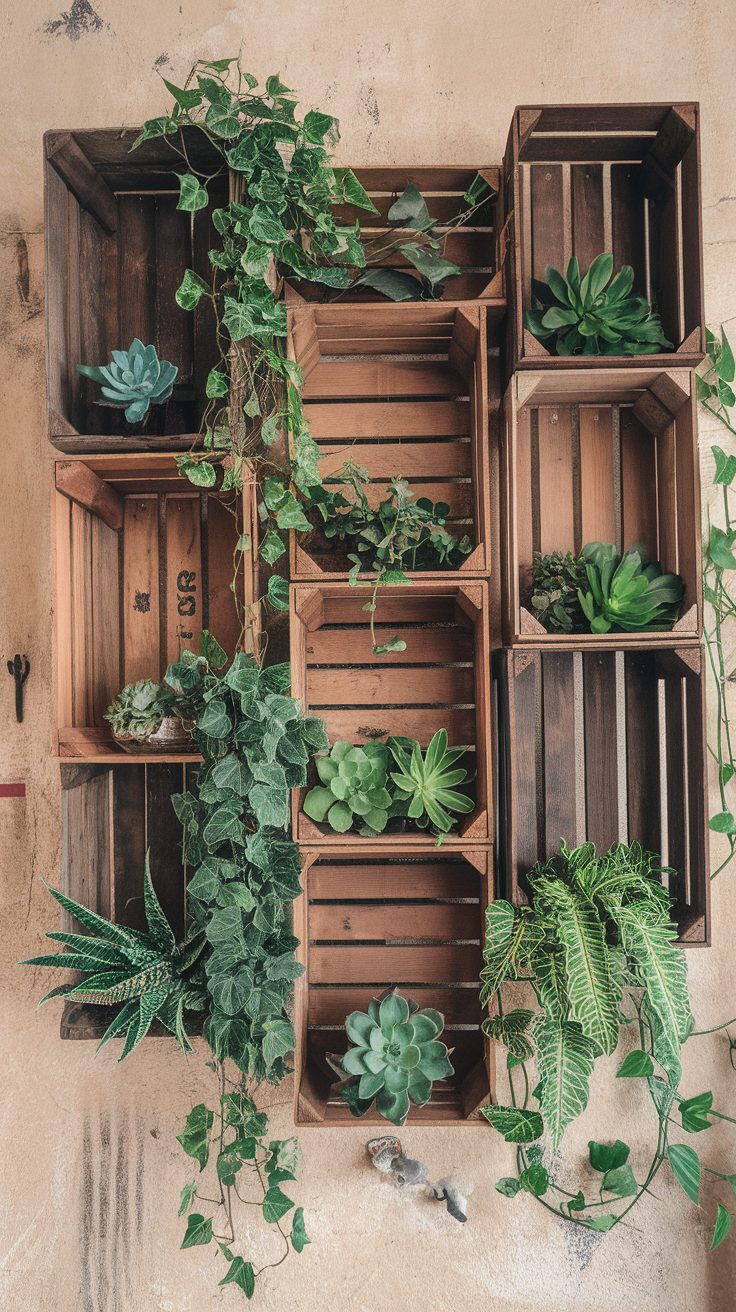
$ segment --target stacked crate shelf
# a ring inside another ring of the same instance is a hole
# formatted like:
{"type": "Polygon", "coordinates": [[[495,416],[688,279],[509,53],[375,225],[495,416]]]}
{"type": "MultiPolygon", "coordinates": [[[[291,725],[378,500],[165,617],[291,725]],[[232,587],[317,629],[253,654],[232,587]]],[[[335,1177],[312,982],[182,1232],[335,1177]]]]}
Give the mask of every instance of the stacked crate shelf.
{"type": "Polygon", "coordinates": [[[482,279],[463,276],[462,291],[485,292],[487,299],[389,305],[386,301],[314,306],[293,297],[289,310],[289,351],[303,369],[305,414],[321,451],[320,469],[327,485],[340,488],[340,469],[349,459],[369,472],[368,500],[377,505],[395,475],[406,478],[413,493],[450,506],[448,525],[459,538],[467,533],[475,546],[457,570],[432,577],[415,572],[410,587],[381,587],[375,619],[378,643],[397,633],[407,650],[373,656],[367,585],[349,586],[347,558],[316,533],[309,539],[291,534],[291,686],[307,710],[324,718],[330,738],[364,744],[396,733],[416,737],[425,748],[436,728],[447,727],[451,745],[466,748],[475,808],[438,852],[431,834],[387,833],[373,839],[331,833],[301,812],[302,796],[294,795],[293,831],[303,850],[303,893],[295,907],[295,928],[305,972],[296,985],[295,1117],[298,1124],[348,1124],[352,1118],[327,1055],[336,1058],[345,1047],[344,1018],[393,983],[420,1004],[437,1006],[445,1013],[456,1076],[435,1086],[430,1103],[414,1115],[420,1124],[470,1123],[492,1090],[492,1053],[480,1030],[479,976],[485,909],[493,894],[492,859],[493,821],[489,650],[492,627],[489,596],[493,535],[491,449],[497,447],[500,394],[499,344],[504,312],[487,268],[482,279]]]}
{"type": "Polygon", "coordinates": [[[639,841],[672,868],[668,878],[682,943],[703,944],[709,936],[705,734],[699,479],[694,369],[704,350],[697,105],[522,106],[514,113],[502,174],[499,255],[509,298],[501,482],[504,649],[493,654],[497,697],[499,802],[497,865],[505,893],[516,903],[527,897],[526,874],[536,862],[555,855],[563,838],[572,844],[591,839],[602,851],[619,841],[639,841]],[[530,611],[531,573],[534,552],[577,551],[589,541],[611,541],[622,550],[641,542],[665,570],[681,574],[685,591],[680,616],[671,632],[594,634],[548,634],[530,611]],[[635,290],[655,304],[674,351],[647,356],[553,356],[525,327],[524,314],[532,305],[532,281],[576,255],[583,271],[605,249],[635,269],[635,290]]]}

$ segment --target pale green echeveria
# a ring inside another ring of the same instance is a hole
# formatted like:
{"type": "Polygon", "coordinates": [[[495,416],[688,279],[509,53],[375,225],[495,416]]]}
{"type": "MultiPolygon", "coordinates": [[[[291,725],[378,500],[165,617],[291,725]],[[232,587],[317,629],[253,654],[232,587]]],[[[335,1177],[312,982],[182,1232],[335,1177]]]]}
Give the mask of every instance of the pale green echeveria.
{"type": "Polygon", "coordinates": [[[322,785],[311,789],[306,795],[303,806],[304,812],[317,823],[327,823],[335,832],[344,833],[351,829],[356,822],[361,822],[365,829],[378,833],[386,828],[391,798],[386,786],[389,756],[386,747],[373,742],[359,748],[341,740],[334,743],[328,755],[315,757],[315,765],[322,785]]]}
{"type": "Polygon", "coordinates": [[[125,418],[131,423],[138,423],[145,417],[151,404],[160,404],[169,400],[179,368],[167,361],[159,359],[154,344],[146,346],[136,337],[127,351],[119,350],[113,351],[110,364],[102,366],[78,365],[76,371],[100,385],[104,401],[99,403],[125,409],[125,418]]]}
{"type": "Polygon", "coordinates": [[[379,1113],[396,1125],[403,1125],[409,1112],[411,1102],[421,1107],[430,1100],[433,1082],[450,1076],[454,1073],[447,1046],[438,1039],[444,1027],[444,1017],[434,1009],[411,1010],[409,1001],[394,990],[385,995],[382,1000],[371,999],[367,1014],[356,1011],[347,1016],[346,1031],[354,1046],[348,1049],[341,1062],[345,1073],[358,1079],[358,1098],[366,1103],[374,1099],[379,1113]]]}

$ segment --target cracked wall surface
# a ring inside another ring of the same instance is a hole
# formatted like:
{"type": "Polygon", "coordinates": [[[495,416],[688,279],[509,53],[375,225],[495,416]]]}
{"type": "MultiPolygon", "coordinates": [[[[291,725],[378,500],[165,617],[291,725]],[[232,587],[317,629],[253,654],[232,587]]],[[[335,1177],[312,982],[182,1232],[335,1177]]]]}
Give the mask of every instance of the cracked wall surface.
{"type": "MultiPolygon", "coordinates": [[[[336,113],[342,123],[340,162],[491,163],[500,160],[512,111],[518,102],[700,99],[702,107],[706,306],[711,325],[736,319],[736,84],[733,77],[734,0],[575,0],[454,0],[376,0],[369,6],[346,0],[253,0],[249,3],[87,0],[5,1],[1,19],[3,150],[0,196],[0,365],[2,472],[0,627],[2,664],[17,651],[31,656],[24,725],[14,723],[12,679],[0,678],[0,782],[24,781],[27,797],[0,799],[2,1097],[0,1101],[0,1307],[6,1312],[192,1312],[238,1306],[236,1292],[216,1289],[219,1268],[202,1250],[179,1251],[178,1194],[190,1171],[175,1139],[189,1106],[211,1094],[201,1049],[187,1065],[169,1043],[150,1042],[121,1067],[109,1048],[94,1062],[88,1044],[60,1043],[54,1004],[37,1013],[42,972],[15,967],[18,958],[41,951],[41,931],[55,922],[55,909],[41,882],[59,877],[59,769],[49,755],[52,720],[50,483],[52,450],[45,437],[41,133],[47,128],[134,126],[167,104],[158,74],[180,79],[196,56],[219,58],[243,45],[247,65],[263,77],[278,70],[304,104],[336,113]]],[[[433,1312],[451,1304],[473,1312],[655,1312],[727,1312],[733,1307],[734,1245],[706,1254],[716,1203],[708,1185],[700,1212],[664,1177],[627,1225],[599,1240],[560,1224],[527,1196],[508,1201],[494,1192],[494,1181],[512,1168],[512,1150],[484,1128],[403,1131],[404,1144],[438,1176],[455,1172],[471,1186],[469,1223],[460,1227],[435,1205],[400,1195],[364,1164],[365,1129],[303,1131],[304,1160],[298,1192],[313,1243],[265,1280],[255,1306],[328,1312],[433,1312]]],[[[736,868],[720,877],[713,889],[713,948],[687,954],[697,1021],[703,1028],[736,1013],[732,945],[736,915],[736,868]]],[[[574,1163],[590,1138],[624,1137],[641,1164],[651,1133],[636,1087],[613,1084],[610,1065],[566,1148],[574,1163]]],[[[687,1055],[686,1089],[715,1088],[717,1106],[734,1110],[736,1086],[724,1038],[694,1040],[687,1055]]],[[[272,1092],[274,1134],[289,1134],[291,1088],[272,1092]]],[[[704,484],[712,472],[711,442],[724,440],[716,427],[700,420],[704,484]]],[[[722,1146],[724,1170],[736,1171],[726,1131],[712,1130],[710,1156],[722,1146]]],[[[729,669],[736,665],[736,635],[730,634],[729,669]]]]}

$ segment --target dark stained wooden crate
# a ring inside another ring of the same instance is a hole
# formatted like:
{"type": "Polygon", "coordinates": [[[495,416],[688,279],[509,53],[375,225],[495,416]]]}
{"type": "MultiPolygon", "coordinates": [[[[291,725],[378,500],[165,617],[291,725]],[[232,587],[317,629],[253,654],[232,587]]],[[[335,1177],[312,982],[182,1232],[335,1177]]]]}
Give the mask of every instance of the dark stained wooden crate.
{"type": "MultiPolygon", "coordinates": [[[[61,888],[67,895],[117,923],[144,930],[143,877],[145,854],[149,850],[151,875],[162,906],[178,938],[184,933],[186,873],[183,861],[181,829],[170,800],[172,793],[184,791],[192,766],[163,762],[155,764],[132,763],[125,766],[68,763],[61,766],[62,810],[61,888]]],[[[101,1038],[117,1009],[67,1001],[61,1019],[61,1038],[78,1039],[101,1038]]],[[[64,929],[80,929],[65,912],[61,914],[64,929]]]]}
{"type": "MultiPolygon", "coordinates": [[[[425,748],[437,729],[447,728],[450,746],[467,748],[464,766],[474,772],[475,810],[460,821],[459,832],[444,839],[445,846],[472,845],[492,838],[491,737],[487,588],[482,580],[455,581],[434,579],[380,590],[375,620],[379,643],[397,633],[408,643],[405,651],[383,656],[372,656],[369,619],[363,608],[370,595],[366,588],[339,583],[292,584],[290,618],[292,691],[307,712],[324,719],[331,742],[342,738],[359,745],[395,734],[416,738],[425,748]]],[[[345,846],[356,842],[355,835],[331,833],[301,812],[302,792],[293,791],[293,828],[295,839],[303,845],[345,846]]],[[[385,851],[401,843],[413,848],[431,848],[436,840],[427,832],[382,835],[374,841],[385,851]]]]}
{"type": "MultiPolygon", "coordinates": [[[[180,137],[148,142],[131,154],[134,130],[49,131],[44,137],[46,272],[47,378],[50,441],[65,452],[188,448],[198,430],[207,373],[217,359],[214,321],[209,303],[204,300],[193,314],[178,308],[173,297],[187,266],[210,281],[212,272],[207,253],[217,239],[211,223],[211,207],[194,215],[177,210],[178,182],[174,171],[187,168],[174,147],[180,137]],[[112,349],[127,349],[134,337],[155,345],[159,355],[180,369],[172,398],[162,406],[152,406],[142,426],[128,426],[122,410],[96,405],[100,387],[77,374],[77,364],[108,364],[112,349]]],[[[185,146],[194,163],[214,173],[220,158],[197,130],[187,132],[185,146]]],[[[213,205],[227,202],[228,181],[226,173],[209,185],[213,205]]]]}
{"type": "Polygon", "coordinates": [[[696,365],[705,350],[704,330],[699,143],[699,107],[696,103],[656,104],[525,106],[515,110],[506,149],[502,179],[503,220],[499,220],[499,267],[503,267],[510,304],[507,370],[544,364],[557,367],[635,364],[696,365]],[[674,343],[677,353],[645,357],[557,357],[524,328],[524,311],[531,307],[531,278],[544,279],[547,265],[563,269],[572,254],[577,255],[583,269],[602,251],[612,251],[616,268],[629,263],[635,270],[634,292],[647,296],[660,314],[666,336],[674,343]]]}
{"type": "Polygon", "coordinates": [[[498,864],[506,894],[515,903],[526,900],[525,874],[538,862],[557,853],[562,837],[572,846],[589,839],[603,852],[619,841],[638,841],[674,869],[668,879],[683,943],[703,944],[709,941],[709,867],[705,808],[706,788],[704,654],[695,643],[663,650],[507,650],[497,653],[495,668],[497,695],[497,764],[499,791],[498,864]]]}
{"type": "Polygon", "coordinates": [[[687,369],[650,369],[518,372],[509,383],[505,399],[502,445],[502,540],[505,643],[530,643],[536,646],[581,646],[592,642],[617,648],[650,645],[672,646],[673,641],[699,638],[702,621],[701,535],[696,403],[693,376],[687,369]],[[534,552],[574,551],[591,541],[615,542],[622,550],[641,543],[665,570],[681,574],[686,587],[680,616],[673,631],[658,633],[612,633],[607,636],[547,634],[529,607],[534,552]]]}
{"type": "MultiPolygon", "coordinates": [[[[184,647],[197,649],[202,628],[209,628],[231,656],[239,643],[241,626],[233,590],[234,550],[245,519],[251,529],[250,502],[233,494],[201,493],[180,477],[172,456],[145,454],[93,456],[55,462],[56,632],[59,755],[94,761],[130,760],[113,741],[103,713],[124,684],[146,678],[159,679],[184,647]]],[[[238,580],[243,605],[252,600],[252,571],[241,567],[238,580]]]]}
{"type": "MultiPolygon", "coordinates": [[[[442,1011],[447,1025],[442,1037],[452,1050],[455,1077],[435,1084],[432,1099],[424,1108],[411,1107],[409,1123],[435,1125],[471,1120],[493,1087],[493,1054],[480,1029],[479,977],[486,905],[492,900],[492,860],[490,850],[470,847],[448,852],[429,851],[418,858],[415,849],[396,838],[389,853],[377,843],[353,838],[339,853],[325,849],[305,852],[302,876],[304,892],[295,904],[295,932],[300,940],[298,955],[306,970],[296,983],[294,1021],[297,1043],[295,1055],[295,1120],[298,1125],[357,1124],[339,1094],[337,1077],[324,1058],[326,1053],[341,1055],[348,1046],[343,1023],[352,1010],[366,1011],[370,999],[395,984],[407,998],[442,1011]]],[[[384,1122],[374,1110],[363,1119],[372,1124],[384,1122]]]]}
{"type": "MultiPolygon", "coordinates": [[[[405,477],[415,497],[427,497],[451,506],[448,526],[458,539],[468,534],[474,542],[474,552],[462,562],[461,574],[482,575],[490,570],[490,526],[489,427],[495,443],[500,399],[498,345],[503,309],[497,305],[492,312],[476,305],[423,304],[303,307],[289,311],[289,350],[304,371],[304,411],[313,436],[321,449],[320,469],[324,482],[339,488],[338,470],[349,460],[366,469],[371,478],[368,496],[375,505],[385,494],[391,477],[405,477]],[[488,336],[497,354],[488,359],[488,336]]],[[[350,566],[345,552],[316,533],[307,537],[291,533],[291,579],[345,577],[350,566]]]]}
{"type": "MultiPolygon", "coordinates": [[[[378,210],[375,215],[348,205],[336,207],[336,216],[341,223],[353,225],[358,219],[364,241],[373,242],[389,230],[387,212],[411,181],[423,193],[431,216],[437,221],[436,233],[443,241],[439,251],[462,271],[447,280],[442,289],[442,298],[453,301],[494,298],[500,295],[501,277],[496,275],[496,213],[501,170],[498,165],[473,167],[443,166],[416,167],[415,166],[353,166],[353,170],[378,210]],[[487,198],[467,223],[449,228],[449,224],[468,209],[462,197],[478,171],[490,187],[487,198]]],[[[381,294],[366,288],[335,292],[308,281],[296,280],[285,289],[287,303],[295,304],[306,301],[326,301],[338,297],[341,304],[351,300],[363,303],[373,301],[387,302],[381,294]]],[[[370,259],[371,266],[392,267],[414,275],[415,270],[401,250],[391,250],[382,257],[370,259]]],[[[405,231],[401,234],[407,240],[416,238],[414,232],[405,231]]],[[[390,240],[397,236],[397,230],[390,229],[390,240]]]]}

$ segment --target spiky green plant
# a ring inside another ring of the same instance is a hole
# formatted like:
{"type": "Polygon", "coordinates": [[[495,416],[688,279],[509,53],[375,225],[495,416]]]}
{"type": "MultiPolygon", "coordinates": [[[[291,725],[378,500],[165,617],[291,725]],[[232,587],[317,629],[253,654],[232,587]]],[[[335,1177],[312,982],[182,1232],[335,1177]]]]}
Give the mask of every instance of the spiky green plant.
{"type": "Polygon", "coordinates": [[[433,1082],[450,1076],[454,1073],[447,1046],[438,1039],[444,1028],[444,1017],[433,1008],[422,1009],[393,989],[380,998],[369,1001],[368,1014],[354,1011],[346,1018],[346,1031],[354,1046],[349,1048],[342,1059],[342,1068],[346,1074],[358,1078],[358,1082],[345,1087],[343,1094],[356,1115],[364,1114],[375,1099],[378,1112],[396,1125],[402,1125],[409,1114],[410,1101],[421,1107],[431,1098],[433,1082]]]}
{"type": "Polygon", "coordinates": [[[192,1048],[183,1023],[186,1010],[202,1010],[206,994],[196,974],[206,942],[204,932],[200,930],[178,945],[153,888],[147,854],[144,873],[144,903],[148,933],[114,924],[53,888],[48,889],[57,902],[91,933],[48,932],[46,937],[65,946],[65,951],[28,959],[20,964],[64,968],[86,973],[81,982],[57,986],[42,998],[38,1006],[57,996],[91,1004],[122,1005],[103,1036],[98,1049],[117,1036],[125,1036],[120,1061],[130,1054],[145,1036],[156,1018],[174,1035],[185,1052],[192,1048]]]}
{"type": "Polygon", "coordinates": [[[105,401],[98,403],[125,409],[125,418],[131,423],[138,423],[145,417],[151,404],[161,404],[170,398],[179,368],[166,360],[159,360],[154,344],[146,346],[136,337],[127,350],[113,350],[110,364],[102,366],[78,365],[77,369],[80,374],[99,384],[105,401]]]}
{"type": "Polygon", "coordinates": [[[590,543],[583,548],[580,558],[584,561],[589,588],[578,592],[579,601],[593,633],[608,633],[613,627],[626,631],[659,631],[673,628],[683,596],[683,583],[678,575],[663,572],[658,562],[645,563],[644,547],[631,547],[623,556],[612,543],[590,543]]]}
{"type": "Polygon", "coordinates": [[[465,768],[453,768],[464,753],[462,749],[448,749],[448,732],[443,728],[435,733],[423,755],[418,742],[399,738],[389,738],[387,745],[400,769],[391,778],[406,809],[404,813],[420,827],[432,827],[440,839],[455,827],[454,815],[467,814],[473,810],[475,803],[457,788],[468,778],[465,768]]]}
{"type": "Polygon", "coordinates": [[[641,355],[654,353],[663,348],[672,349],[673,345],[664,335],[659,318],[644,297],[631,295],[634,279],[634,270],[625,264],[613,278],[613,255],[604,253],[595,258],[582,279],[578,261],[573,255],[564,274],[550,265],[546,270],[546,282],[534,279],[532,283],[533,293],[541,308],[526,310],[525,325],[540,341],[549,343],[559,355],[641,355]]]}

